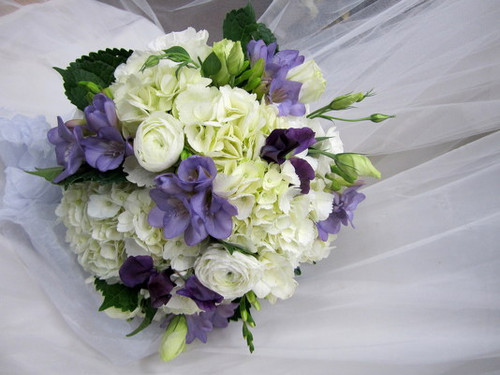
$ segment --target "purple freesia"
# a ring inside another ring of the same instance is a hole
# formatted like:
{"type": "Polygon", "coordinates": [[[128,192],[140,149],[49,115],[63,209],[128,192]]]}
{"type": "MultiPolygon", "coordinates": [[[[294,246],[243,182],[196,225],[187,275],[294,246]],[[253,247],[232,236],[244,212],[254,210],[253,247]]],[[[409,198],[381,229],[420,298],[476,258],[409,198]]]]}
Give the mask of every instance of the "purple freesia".
{"type": "Polygon", "coordinates": [[[186,280],[185,286],[181,289],[177,291],[177,294],[187,297],[191,298],[197,305],[201,309],[205,311],[213,311],[216,307],[216,303],[221,303],[223,299],[223,296],[209,289],[202,284],[194,274],[186,280]]]}
{"type": "Polygon", "coordinates": [[[228,304],[220,304],[213,310],[190,315],[186,315],[186,319],[188,328],[188,332],[186,338],[186,343],[189,344],[196,338],[205,343],[207,340],[207,333],[213,330],[214,327],[221,328],[227,327],[229,318],[234,315],[234,311],[239,305],[235,303],[228,304]]]}
{"type": "Polygon", "coordinates": [[[267,46],[263,40],[251,40],[247,45],[247,52],[250,59],[251,66],[255,65],[259,59],[263,59],[266,65],[268,61],[271,61],[275,53],[277,45],[276,43],[272,43],[267,46]]]}
{"type": "Polygon", "coordinates": [[[299,96],[302,83],[279,78],[271,80],[267,97],[268,101],[271,103],[277,104],[280,116],[286,116],[290,115],[297,116],[303,116],[306,111],[305,105],[299,102],[299,96]]]}
{"type": "Polygon", "coordinates": [[[328,234],[335,234],[339,232],[342,224],[346,227],[349,223],[354,227],[352,223],[354,213],[353,212],[357,207],[359,203],[365,199],[365,195],[356,191],[361,187],[359,186],[352,186],[348,188],[341,194],[334,192],[333,209],[331,213],[327,219],[317,223],[317,227],[319,236],[322,241],[328,241],[328,234]]]}
{"type": "Polygon", "coordinates": [[[118,121],[117,117],[114,103],[112,99],[101,93],[98,93],[93,98],[93,103],[85,108],[84,112],[87,123],[87,127],[92,131],[96,133],[102,128],[111,127],[118,128],[118,121]]]}
{"type": "Polygon", "coordinates": [[[64,171],[57,176],[53,181],[54,183],[58,183],[77,172],[77,171],[84,161],[84,152],[81,146],[81,142],[83,138],[82,126],[78,125],[74,126],[71,128],[63,121],[61,117],[57,117],[58,122],[58,126],[49,130],[47,134],[47,138],[51,144],[55,145],[56,159],[58,164],[64,167],[64,171]]]}
{"type": "Polygon", "coordinates": [[[158,228],[163,228],[164,238],[174,238],[184,233],[184,239],[187,245],[192,246],[199,243],[209,236],[220,239],[229,237],[232,232],[232,216],[237,215],[237,209],[225,200],[212,192],[212,184],[217,172],[213,160],[207,157],[199,156],[191,156],[181,162],[178,168],[178,174],[167,173],[156,177],[155,181],[157,188],[151,190],[150,195],[156,206],[149,212],[148,221],[151,226],[158,228]]]}
{"type": "Polygon", "coordinates": [[[96,136],[87,137],[80,142],[84,151],[86,160],[88,164],[102,172],[118,168],[122,163],[126,156],[133,154],[132,146],[126,141],[123,138],[119,130],[110,126],[108,127],[103,127],[99,129],[96,136]]]}

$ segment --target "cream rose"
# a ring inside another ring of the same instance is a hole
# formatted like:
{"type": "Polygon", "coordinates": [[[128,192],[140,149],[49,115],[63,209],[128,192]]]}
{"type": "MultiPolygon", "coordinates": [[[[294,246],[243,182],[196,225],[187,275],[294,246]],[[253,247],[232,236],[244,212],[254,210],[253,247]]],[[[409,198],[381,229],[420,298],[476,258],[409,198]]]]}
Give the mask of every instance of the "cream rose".
{"type": "Polygon", "coordinates": [[[260,262],[253,257],[235,251],[232,255],[227,252],[221,244],[215,244],[210,246],[206,252],[196,261],[194,267],[195,273],[200,282],[208,288],[220,294],[227,299],[233,299],[242,296],[253,288],[261,278],[262,274],[262,266],[260,262]]]}
{"type": "Polygon", "coordinates": [[[184,147],[184,134],[181,122],[172,116],[163,112],[154,112],[145,120],[139,125],[134,142],[134,152],[138,162],[145,169],[151,172],[160,172],[172,166],[178,159],[184,147]]]}

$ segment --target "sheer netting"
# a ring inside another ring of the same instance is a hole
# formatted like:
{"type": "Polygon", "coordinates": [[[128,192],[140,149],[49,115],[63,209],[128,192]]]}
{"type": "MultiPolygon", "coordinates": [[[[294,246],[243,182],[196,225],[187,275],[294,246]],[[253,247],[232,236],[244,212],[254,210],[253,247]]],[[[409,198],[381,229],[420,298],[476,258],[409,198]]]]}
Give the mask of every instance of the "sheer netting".
{"type": "Polygon", "coordinates": [[[207,344],[195,343],[175,361],[163,364],[155,353],[162,330],[155,327],[129,339],[130,324],[96,312],[100,301],[64,240],[64,227],[56,222],[54,211],[61,191],[21,170],[54,165],[54,156],[45,139],[47,129],[56,124],[56,116],[70,117],[74,110],[63,94],[61,79],[52,66],[64,67],[79,56],[104,47],[143,48],[153,37],[182,25],[218,27],[229,2],[201,0],[168,2],[153,1],[113,2],[112,6],[92,0],[55,0],[16,7],[17,2],[3,1],[0,22],[1,101],[0,106],[0,154],[5,168],[2,178],[2,260],[0,267],[2,286],[2,368],[7,373],[64,373],[77,370],[83,373],[195,373],[352,374],[500,374],[500,259],[499,255],[500,201],[498,194],[500,174],[500,4],[495,0],[362,0],[350,1],[274,0],[260,17],[275,33],[282,48],[295,48],[318,62],[329,84],[319,107],[341,93],[373,90],[377,93],[346,113],[343,117],[361,117],[380,111],[397,117],[379,124],[336,122],[347,150],[370,154],[383,175],[381,181],[369,182],[362,192],[368,196],[355,213],[355,229],[343,228],[329,258],[313,266],[304,267],[295,296],[255,313],[255,353],[248,354],[238,322],[211,334],[207,344]],[[208,22],[210,11],[219,15],[208,22]],[[172,18],[182,20],[172,27],[172,18]]]}

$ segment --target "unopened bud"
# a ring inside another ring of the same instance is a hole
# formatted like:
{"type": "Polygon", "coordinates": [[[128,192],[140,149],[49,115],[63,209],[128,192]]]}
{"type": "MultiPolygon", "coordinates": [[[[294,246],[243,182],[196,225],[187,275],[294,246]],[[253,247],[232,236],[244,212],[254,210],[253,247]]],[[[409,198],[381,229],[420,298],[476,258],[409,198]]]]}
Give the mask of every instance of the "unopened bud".
{"type": "Polygon", "coordinates": [[[377,123],[381,122],[389,118],[393,118],[396,116],[392,115],[387,115],[378,113],[370,115],[370,119],[371,121],[377,123]]]}
{"type": "Polygon", "coordinates": [[[166,331],[163,335],[160,346],[160,355],[163,361],[170,361],[176,357],[185,350],[186,345],[187,325],[186,319],[184,315],[176,315],[170,322],[168,327],[166,331]]]}
{"type": "Polygon", "coordinates": [[[337,97],[334,99],[332,101],[328,106],[330,110],[343,110],[348,108],[354,103],[362,101],[365,97],[366,96],[364,93],[358,92],[360,93],[356,93],[344,95],[337,97]]]}

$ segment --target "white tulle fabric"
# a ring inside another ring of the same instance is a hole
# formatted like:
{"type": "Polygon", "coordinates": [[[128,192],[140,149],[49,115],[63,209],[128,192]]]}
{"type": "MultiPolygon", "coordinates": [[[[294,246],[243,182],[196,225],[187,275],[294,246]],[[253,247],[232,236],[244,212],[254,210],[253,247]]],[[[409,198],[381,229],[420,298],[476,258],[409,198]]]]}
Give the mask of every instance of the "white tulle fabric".
{"type": "MultiPolygon", "coordinates": [[[[23,7],[0,18],[0,54],[2,90],[0,94],[0,155],[4,163],[2,221],[2,257],[0,272],[3,307],[0,314],[2,368],[7,373],[176,373],[377,374],[500,374],[500,259],[499,255],[500,199],[498,194],[500,175],[500,5],[496,0],[376,1],[274,1],[261,18],[274,30],[283,48],[296,48],[317,60],[329,82],[323,103],[341,93],[374,89],[377,95],[344,114],[348,117],[363,116],[377,111],[398,115],[385,123],[337,123],[348,150],[372,154],[384,178],[363,188],[367,197],[355,214],[356,229],[343,228],[330,259],[304,268],[295,297],[272,306],[265,303],[261,312],[256,313],[255,354],[248,355],[238,323],[212,333],[207,344],[194,344],[176,360],[165,365],[154,354],[161,330],[152,329],[132,338],[124,338],[131,325],[97,312],[99,300],[64,241],[64,228],[56,222],[53,212],[60,195],[58,189],[21,170],[53,165],[55,157],[45,139],[46,130],[55,124],[55,115],[71,117],[72,109],[63,95],[61,81],[51,66],[63,66],[79,56],[104,47],[140,48],[162,31],[152,23],[132,13],[89,0],[56,0],[23,7]],[[17,259],[26,264],[31,280],[17,259]]],[[[198,7],[217,6],[217,2],[186,1],[183,6],[191,12],[198,7]]],[[[155,13],[156,2],[145,3],[162,24],[162,13],[155,13]]]]}

